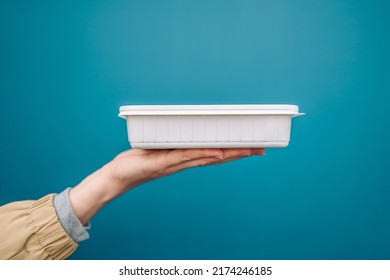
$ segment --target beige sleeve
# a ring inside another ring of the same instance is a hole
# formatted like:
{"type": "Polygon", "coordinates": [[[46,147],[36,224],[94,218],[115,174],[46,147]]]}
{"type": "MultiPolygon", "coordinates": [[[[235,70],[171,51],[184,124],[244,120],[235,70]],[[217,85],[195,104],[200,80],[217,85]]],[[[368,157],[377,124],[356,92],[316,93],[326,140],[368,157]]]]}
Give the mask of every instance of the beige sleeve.
{"type": "Polygon", "coordinates": [[[53,203],[54,194],[50,194],[36,201],[23,201],[10,203],[0,207],[0,259],[64,259],[71,255],[76,249],[78,244],[71,239],[65,231],[60,222],[57,216],[53,203]]]}

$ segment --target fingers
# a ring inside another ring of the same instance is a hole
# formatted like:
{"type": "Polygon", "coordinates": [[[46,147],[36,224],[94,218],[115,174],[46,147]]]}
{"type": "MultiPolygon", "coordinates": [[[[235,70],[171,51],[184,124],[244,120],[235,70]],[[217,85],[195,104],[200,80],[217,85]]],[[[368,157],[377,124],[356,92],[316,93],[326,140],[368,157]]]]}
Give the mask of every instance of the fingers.
{"type": "Polygon", "coordinates": [[[223,158],[226,159],[232,158],[240,156],[262,155],[266,154],[265,153],[265,150],[262,148],[228,148],[226,149],[222,149],[224,154],[223,158]]]}
{"type": "Polygon", "coordinates": [[[171,150],[165,149],[161,150],[149,149],[131,149],[123,152],[116,156],[117,159],[138,155],[138,156],[147,155],[153,155],[154,158],[158,156],[162,158],[163,164],[165,166],[170,166],[182,163],[183,162],[192,160],[200,158],[213,157],[223,159],[227,159],[239,156],[262,155],[266,154],[264,148],[236,148],[214,149],[181,149],[171,150]]]}
{"type": "Polygon", "coordinates": [[[191,160],[186,161],[175,165],[173,165],[164,170],[165,175],[172,174],[188,168],[196,167],[201,166],[211,165],[224,163],[240,159],[244,157],[255,155],[264,155],[265,151],[262,147],[257,149],[222,149],[224,156],[222,157],[211,157],[199,158],[191,160]]]}
{"type": "Polygon", "coordinates": [[[265,149],[263,148],[252,148],[252,154],[255,155],[265,155],[265,149]]]}
{"type": "Polygon", "coordinates": [[[265,155],[265,149],[263,148],[253,148],[248,151],[248,149],[223,149],[225,154],[224,159],[218,162],[211,164],[219,164],[237,160],[242,158],[245,157],[256,155],[262,156],[260,155],[265,155]]]}
{"type": "Polygon", "coordinates": [[[207,157],[205,158],[200,158],[183,162],[179,164],[171,166],[165,169],[162,175],[164,176],[178,172],[182,170],[194,167],[204,166],[212,164],[216,164],[222,161],[222,159],[213,157],[207,157]]]}
{"type": "Polygon", "coordinates": [[[196,159],[210,157],[214,157],[224,159],[239,156],[262,155],[266,154],[264,148],[229,148],[227,149],[184,149],[168,150],[166,158],[168,165],[172,165],[179,164],[182,162],[188,161],[196,159]]]}
{"type": "Polygon", "coordinates": [[[223,157],[223,153],[221,149],[175,149],[177,150],[172,150],[166,153],[164,160],[164,165],[167,166],[172,166],[180,164],[184,162],[192,161],[193,160],[207,158],[211,158],[222,159],[223,157]]]}
{"type": "Polygon", "coordinates": [[[218,162],[212,163],[210,164],[213,165],[220,164],[229,162],[241,159],[245,157],[246,156],[236,156],[238,157],[234,157],[222,160],[218,162]]]}
{"type": "Polygon", "coordinates": [[[252,155],[252,152],[250,148],[242,148],[238,149],[232,148],[225,148],[227,149],[223,149],[223,158],[225,159],[240,156],[245,157],[243,156],[248,156],[252,155]]]}

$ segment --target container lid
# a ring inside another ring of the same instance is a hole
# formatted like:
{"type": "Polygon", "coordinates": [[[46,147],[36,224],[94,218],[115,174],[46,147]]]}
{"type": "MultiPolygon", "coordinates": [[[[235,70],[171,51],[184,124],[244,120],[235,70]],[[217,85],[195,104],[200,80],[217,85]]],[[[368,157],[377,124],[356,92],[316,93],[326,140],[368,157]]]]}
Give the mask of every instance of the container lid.
{"type": "Polygon", "coordinates": [[[123,118],[127,116],[162,115],[284,115],[297,116],[305,114],[303,113],[299,113],[299,108],[295,105],[264,105],[252,104],[250,105],[135,105],[121,106],[119,116],[123,118]]]}

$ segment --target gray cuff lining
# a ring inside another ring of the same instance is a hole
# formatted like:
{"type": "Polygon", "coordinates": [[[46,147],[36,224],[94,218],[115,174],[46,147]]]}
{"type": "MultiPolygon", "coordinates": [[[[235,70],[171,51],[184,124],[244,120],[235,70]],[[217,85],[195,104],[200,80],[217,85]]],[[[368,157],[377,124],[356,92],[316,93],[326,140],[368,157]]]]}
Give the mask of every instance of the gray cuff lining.
{"type": "Polygon", "coordinates": [[[91,227],[90,223],[85,227],[83,226],[74,212],[69,198],[69,192],[71,188],[68,188],[59,194],[55,196],[54,201],[54,206],[58,217],[60,222],[64,229],[67,233],[74,241],[78,243],[85,240],[89,238],[89,234],[87,231],[91,227]]]}

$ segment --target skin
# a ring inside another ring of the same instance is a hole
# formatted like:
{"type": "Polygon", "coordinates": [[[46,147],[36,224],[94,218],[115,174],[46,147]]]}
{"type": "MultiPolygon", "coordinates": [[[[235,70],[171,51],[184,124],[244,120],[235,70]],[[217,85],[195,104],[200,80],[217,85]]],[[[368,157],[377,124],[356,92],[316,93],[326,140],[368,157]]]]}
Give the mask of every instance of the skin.
{"type": "Polygon", "coordinates": [[[86,225],[91,218],[102,208],[112,200],[135,187],[148,181],[167,176],[188,168],[223,163],[254,155],[265,155],[265,150],[261,148],[254,149],[187,149],[165,150],[150,150],[134,149],[123,152],[101,168],[87,177],[69,192],[69,197],[75,213],[83,225],[86,225]]]}

